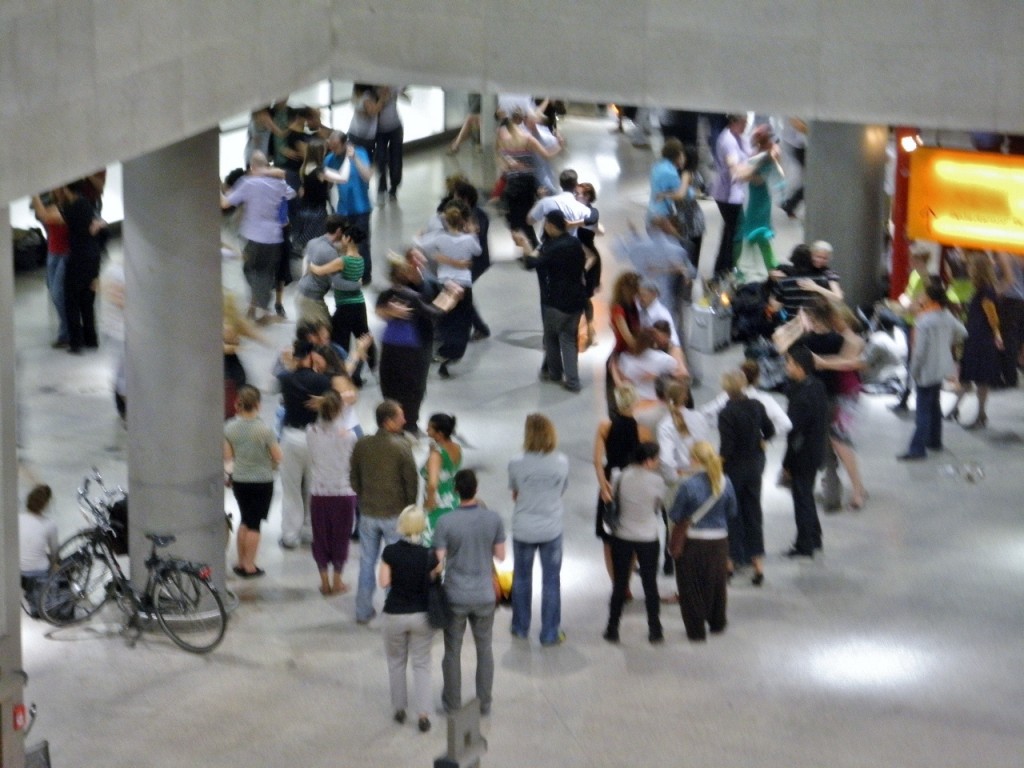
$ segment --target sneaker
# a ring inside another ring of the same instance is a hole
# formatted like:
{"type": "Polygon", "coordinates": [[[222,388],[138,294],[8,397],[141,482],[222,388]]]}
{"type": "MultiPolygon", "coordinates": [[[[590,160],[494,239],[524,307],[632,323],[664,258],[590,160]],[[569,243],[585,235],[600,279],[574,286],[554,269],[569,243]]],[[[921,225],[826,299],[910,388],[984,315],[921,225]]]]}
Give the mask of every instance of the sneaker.
{"type": "Polygon", "coordinates": [[[555,640],[540,644],[545,647],[550,647],[557,646],[562,644],[566,641],[567,637],[565,632],[560,630],[555,640]]]}

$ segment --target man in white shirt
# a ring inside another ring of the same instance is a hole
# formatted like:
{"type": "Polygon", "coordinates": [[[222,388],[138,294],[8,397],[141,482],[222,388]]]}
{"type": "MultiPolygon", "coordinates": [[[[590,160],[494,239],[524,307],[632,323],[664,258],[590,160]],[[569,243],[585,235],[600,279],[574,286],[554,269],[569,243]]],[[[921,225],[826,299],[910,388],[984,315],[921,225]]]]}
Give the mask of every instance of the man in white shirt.
{"type": "Polygon", "coordinates": [[[568,232],[575,236],[579,227],[591,214],[590,208],[576,199],[576,191],[578,184],[578,175],[573,169],[565,169],[559,176],[559,184],[562,191],[558,194],[542,198],[536,202],[527,215],[527,223],[532,226],[543,220],[546,214],[554,210],[560,210],[565,219],[568,232]]]}

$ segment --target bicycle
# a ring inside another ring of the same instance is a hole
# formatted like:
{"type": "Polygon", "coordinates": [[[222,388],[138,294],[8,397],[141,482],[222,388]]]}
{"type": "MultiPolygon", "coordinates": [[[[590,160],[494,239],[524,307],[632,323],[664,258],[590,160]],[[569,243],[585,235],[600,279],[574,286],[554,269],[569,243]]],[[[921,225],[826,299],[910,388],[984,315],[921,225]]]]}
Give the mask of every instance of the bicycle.
{"type": "Polygon", "coordinates": [[[67,542],[80,541],[79,547],[63,557],[57,569],[50,575],[40,593],[39,611],[44,619],[58,627],[87,620],[112,598],[127,618],[126,627],[135,631],[130,643],[136,642],[144,627],[155,619],[168,637],[182,649],[195,653],[208,653],[222,641],[227,625],[227,613],[219,591],[211,582],[212,569],[206,564],[157,555],[157,550],[168,546],[176,540],[172,535],[145,534],[152,545],[144,564],[147,570],[146,586],[140,591],[135,589],[118,562],[114,547],[115,531],[110,519],[110,507],[125,494],[119,489],[108,492],[98,471],[94,468],[91,476],[85,478],[77,494],[80,507],[93,526],[76,534],[67,542]],[[89,499],[90,481],[95,481],[104,494],[101,499],[89,499]]]}

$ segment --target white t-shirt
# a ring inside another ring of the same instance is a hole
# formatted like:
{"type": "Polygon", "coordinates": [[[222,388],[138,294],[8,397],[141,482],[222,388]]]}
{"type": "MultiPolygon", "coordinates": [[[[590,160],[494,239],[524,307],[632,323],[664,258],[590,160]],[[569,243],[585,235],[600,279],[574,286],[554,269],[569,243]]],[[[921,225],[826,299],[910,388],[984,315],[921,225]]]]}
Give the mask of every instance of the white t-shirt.
{"type": "Polygon", "coordinates": [[[674,373],[677,368],[677,361],[667,353],[653,349],[649,349],[637,355],[626,352],[621,354],[618,361],[619,370],[622,376],[634,385],[639,400],[656,400],[655,379],[660,376],[674,373]]]}
{"type": "Polygon", "coordinates": [[[48,570],[51,564],[51,553],[55,555],[59,546],[57,525],[54,521],[33,513],[22,511],[19,515],[19,543],[20,569],[22,573],[48,570]]]}
{"type": "Polygon", "coordinates": [[[704,417],[694,410],[684,409],[680,412],[690,434],[686,436],[681,435],[675,426],[671,414],[666,415],[658,425],[657,438],[660,448],[660,457],[663,475],[674,482],[678,477],[679,470],[688,470],[691,466],[690,451],[695,442],[711,440],[711,431],[704,417]]]}

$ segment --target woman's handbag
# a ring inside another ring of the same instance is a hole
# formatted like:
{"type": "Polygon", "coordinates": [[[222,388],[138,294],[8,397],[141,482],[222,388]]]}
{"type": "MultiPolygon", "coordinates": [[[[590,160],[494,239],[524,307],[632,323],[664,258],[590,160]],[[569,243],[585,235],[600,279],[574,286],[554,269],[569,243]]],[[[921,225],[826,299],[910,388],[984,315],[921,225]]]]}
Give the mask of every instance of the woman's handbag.
{"type": "Polygon", "coordinates": [[[435,577],[429,572],[427,578],[427,606],[428,622],[433,629],[443,629],[448,625],[451,614],[449,601],[440,576],[435,577]]]}
{"type": "Polygon", "coordinates": [[[599,497],[599,501],[602,506],[601,515],[605,526],[611,534],[615,534],[621,524],[621,512],[619,500],[619,479],[616,479],[613,486],[613,492],[611,501],[605,501],[599,497]]]}
{"type": "Polygon", "coordinates": [[[678,560],[684,549],[689,528],[701,520],[712,508],[721,496],[721,493],[710,495],[691,517],[675,525],[671,533],[668,548],[673,559],[678,560]]]}

